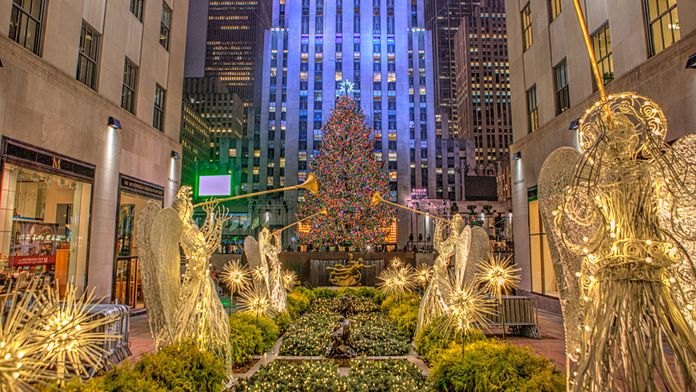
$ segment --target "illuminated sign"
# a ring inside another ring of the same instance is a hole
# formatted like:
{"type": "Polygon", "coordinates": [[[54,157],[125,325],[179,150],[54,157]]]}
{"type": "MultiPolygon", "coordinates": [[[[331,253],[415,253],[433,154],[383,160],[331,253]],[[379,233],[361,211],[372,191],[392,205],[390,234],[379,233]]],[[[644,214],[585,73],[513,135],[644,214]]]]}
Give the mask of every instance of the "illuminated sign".
{"type": "Polygon", "coordinates": [[[414,200],[426,199],[427,197],[427,188],[413,188],[411,192],[411,199],[414,200]]]}
{"type": "Polygon", "coordinates": [[[208,176],[200,176],[198,183],[198,196],[227,196],[231,195],[232,188],[231,187],[231,175],[210,175],[208,176]]]}

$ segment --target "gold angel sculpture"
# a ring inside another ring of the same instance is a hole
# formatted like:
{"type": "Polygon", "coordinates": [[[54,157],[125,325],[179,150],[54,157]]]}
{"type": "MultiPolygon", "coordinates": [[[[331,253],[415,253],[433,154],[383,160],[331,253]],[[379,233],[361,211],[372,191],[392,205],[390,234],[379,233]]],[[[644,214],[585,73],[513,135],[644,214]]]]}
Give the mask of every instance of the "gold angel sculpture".
{"type": "Polygon", "coordinates": [[[205,207],[206,221],[200,229],[192,219],[193,211],[190,187],[182,187],[177,194],[173,207],[163,209],[154,203],[150,203],[141,212],[137,239],[140,251],[144,298],[148,311],[150,327],[156,349],[175,342],[194,341],[201,349],[215,354],[231,365],[228,318],[223,306],[219,299],[208,268],[210,255],[218,248],[223,224],[226,220],[224,212],[215,212],[215,204],[205,207]],[[185,256],[185,270],[182,278],[180,271],[180,248],[185,256]]]}
{"type": "Polygon", "coordinates": [[[572,363],[571,390],[621,390],[630,390],[655,391],[664,388],[670,391],[696,391],[696,328],[694,308],[696,301],[696,154],[696,134],[683,137],[670,146],[663,141],[668,128],[666,118],[658,105],[647,98],[630,93],[613,95],[593,106],[580,121],[579,142],[582,154],[570,148],[559,148],[547,158],[540,174],[539,192],[544,221],[550,232],[549,237],[564,315],[568,356],[572,363]],[[671,352],[671,360],[666,357],[666,352],[671,352]]]}

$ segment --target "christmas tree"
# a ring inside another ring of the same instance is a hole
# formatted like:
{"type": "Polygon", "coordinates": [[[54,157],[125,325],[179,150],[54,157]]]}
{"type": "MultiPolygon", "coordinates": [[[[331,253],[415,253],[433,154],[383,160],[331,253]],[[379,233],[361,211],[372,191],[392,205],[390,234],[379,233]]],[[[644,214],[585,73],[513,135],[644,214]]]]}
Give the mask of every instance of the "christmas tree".
{"type": "Polygon", "coordinates": [[[385,196],[389,190],[388,180],[378,161],[374,157],[373,144],[370,138],[371,129],[365,124],[365,116],[352,99],[345,94],[337,99],[336,106],[323,129],[323,139],[318,156],[315,157],[310,166],[319,181],[320,189],[316,195],[305,193],[305,203],[300,205],[298,218],[308,217],[324,208],[328,210],[328,215],[317,215],[307,221],[309,231],[301,230],[298,234],[299,243],[317,246],[328,245],[351,245],[360,249],[370,245],[382,243],[391,219],[391,210],[383,204],[371,206],[373,192],[378,191],[385,196]]]}

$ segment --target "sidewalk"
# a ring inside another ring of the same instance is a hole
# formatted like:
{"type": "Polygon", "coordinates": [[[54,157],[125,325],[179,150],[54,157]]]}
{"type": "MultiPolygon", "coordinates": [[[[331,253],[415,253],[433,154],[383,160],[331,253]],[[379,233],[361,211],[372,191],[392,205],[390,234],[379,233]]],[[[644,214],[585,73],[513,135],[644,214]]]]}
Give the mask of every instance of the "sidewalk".
{"type": "MultiPolygon", "coordinates": [[[[535,339],[520,337],[506,337],[507,341],[512,344],[529,347],[535,352],[548,358],[553,361],[559,371],[565,372],[565,351],[563,325],[561,315],[538,310],[539,327],[542,339],[535,339]]],[[[131,317],[130,349],[132,353],[131,360],[136,360],[144,353],[153,351],[153,345],[146,314],[131,317]]],[[[272,354],[267,354],[262,360],[257,362],[259,366],[263,363],[270,362],[272,354]]],[[[502,338],[502,332],[498,329],[488,336],[494,336],[498,338],[502,338]]],[[[414,362],[416,358],[412,354],[404,357],[414,362]]],[[[277,355],[278,349],[278,344],[270,351],[277,355]]]]}

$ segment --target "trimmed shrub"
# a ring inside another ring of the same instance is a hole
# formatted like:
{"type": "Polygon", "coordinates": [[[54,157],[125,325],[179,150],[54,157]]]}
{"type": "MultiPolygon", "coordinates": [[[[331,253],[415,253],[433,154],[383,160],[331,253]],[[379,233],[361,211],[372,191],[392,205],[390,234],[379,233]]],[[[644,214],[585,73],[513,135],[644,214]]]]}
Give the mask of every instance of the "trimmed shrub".
{"type": "Polygon", "coordinates": [[[506,343],[494,341],[478,341],[464,346],[451,349],[444,352],[432,370],[430,378],[435,389],[441,391],[462,391],[483,392],[493,391],[552,392],[565,390],[565,379],[548,359],[534,354],[529,348],[514,346],[506,343]]]}
{"type": "Polygon", "coordinates": [[[308,309],[310,305],[310,301],[308,297],[301,293],[293,291],[288,294],[287,302],[287,306],[288,312],[291,318],[295,319],[298,317],[308,309]]]}
{"type": "Polygon", "coordinates": [[[272,347],[278,339],[279,333],[279,329],[273,320],[263,316],[257,318],[256,316],[247,312],[239,312],[229,317],[234,317],[244,321],[246,324],[256,328],[261,332],[262,341],[255,346],[255,354],[262,354],[272,347]]]}
{"type": "Polygon", "coordinates": [[[278,327],[273,320],[263,317],[256,318],[254,315],[244,312],[239,312],[229,316],[230,332],[230,341],[232,358],[234,366],[241,366],[250,360],[251,355],[264,353],[274,345],[278,338],[280,332],[278,327]]]}
{"type": "Polygon", "coordinates": [[[327,288],[316,288],[312,290],[315,296],[315,298],[334,298],[338,296],[338,294],[337,290],[335,290],[327,288]]]}
{"type": "Polygon", "coordinates": [[[134,370],[143,378],[152,380],[165,389],[171,391],[217,391],[222,390],[226,375],[224,362],[210,353],[201,351],[194,344],[178,344],[167,346],[156,353],[146,354],[134,365],[134,370]]]}
{"type": "Polygon", "coordinates": [[[104,374],[103,376],[84,381],[78,378],[73,379],[67,383],[61,388],[57,386],[53,386],[46,389],[52,391],[61,390],[67,392],[164,392],[168,390],[166,389],[153,380],[146,378],[134,369],[134,363],[129,362],[125,362],[104,374]]]}
{"type": "Polygon", "coordinates": [[[388,314],[390,319],[405,333],[410,337],[413,337],[416,328],[418,317],[418,306],[414,306],[408,303],[401,303],[401,304],[391,309],[388,314]]]}
{"type": "Polygon", "coordinates": [[[276,314],[273,320],[278,327],[279,331],[281,335],[285,333],[287,330],[289,326],[293,321],[288,311],[287,311],[276,314]]]}
{"type": "Polygon", "coordinates": [[[420,330],[415,338],[414,343],[417,352],[422,357],[431,365],[435,363],[442,352],[454,345],[466,344],[487,339],[481,331],[477,330],[470,332],[463,336],[459,333],[454,333],[445,327],[447,321],[443,318],[437,318],[420,330]]]}
{"type": "Polygon", "coordinates": [[[393,294],[385,297],[381,304],[381,309],[388,312],[393,308],[402,304],[407,303],[413,306],[418,307],[420,303],[420,296],[415,293],[406,293],[399,295],[393,294]]]}
{"type": "Polygon", "coordinates": [[[297,286],[299,287],[294,288],[293,292],[299,293],[305,296],[306,297],[312,302],[316,299],[316,296],[313,290],[307,288],[302,286],[297,286]]]}

